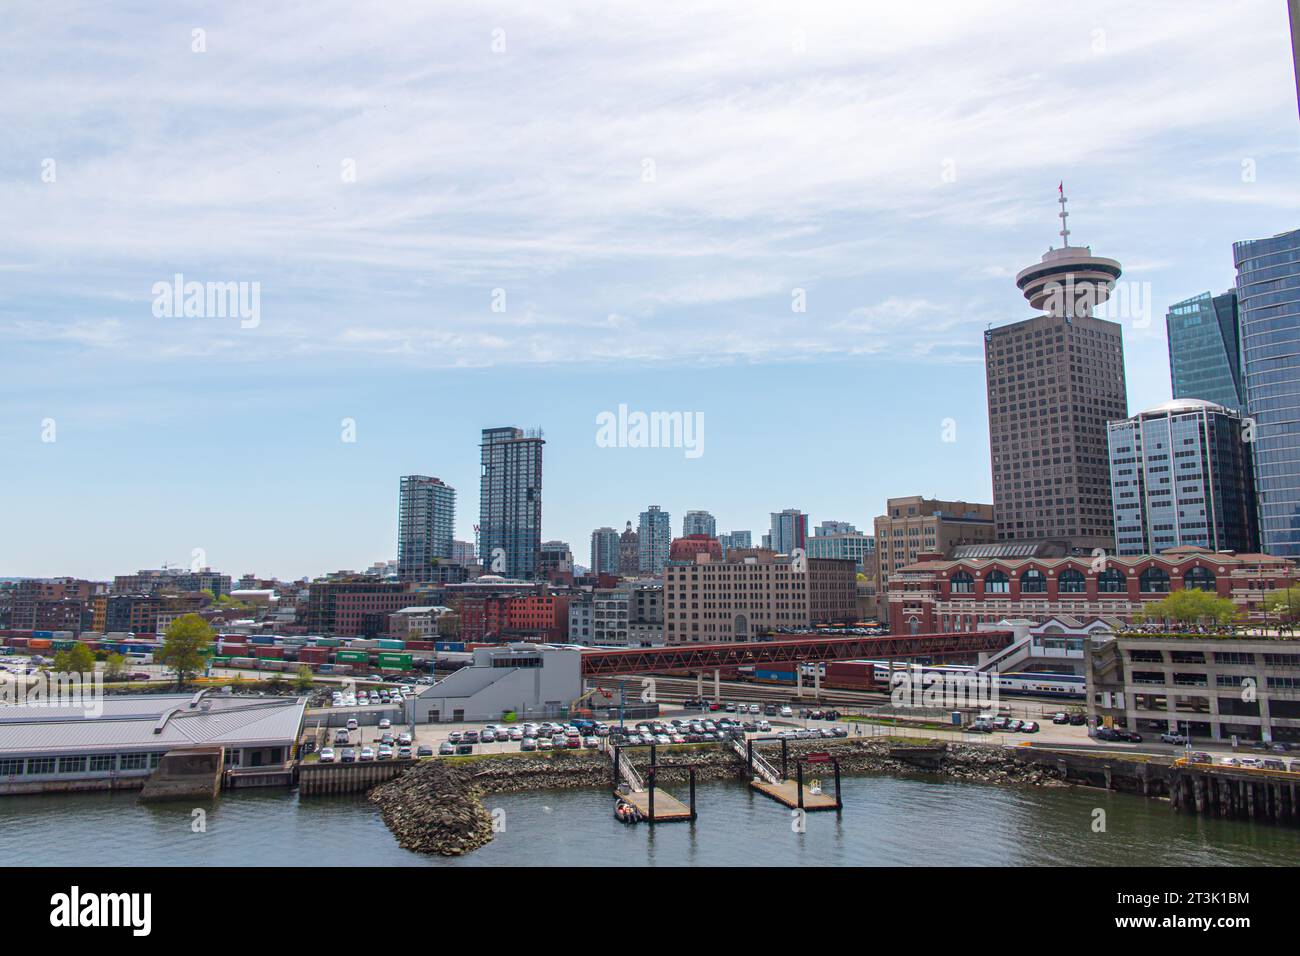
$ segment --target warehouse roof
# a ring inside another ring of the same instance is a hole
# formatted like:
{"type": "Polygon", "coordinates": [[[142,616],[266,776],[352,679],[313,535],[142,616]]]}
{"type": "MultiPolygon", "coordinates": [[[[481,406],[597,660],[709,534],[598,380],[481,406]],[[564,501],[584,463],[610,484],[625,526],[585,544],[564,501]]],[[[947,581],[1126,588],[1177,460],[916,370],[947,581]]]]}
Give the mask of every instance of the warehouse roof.
{"type": "Polygon", "coordinates": [[[304,698],[204,697],[212,705],[207,710],[190,695],[162,695],[148,698],[104,698],[105,709],[99,718],[78,707],[74,717],[68,709],[26,705],[0,709],[0,755],[31,754],[72,754],[127,750],[167,750],[201,745],[246,746],[272,746],[292,743],[298,737],[306,702],[304,698]]]}

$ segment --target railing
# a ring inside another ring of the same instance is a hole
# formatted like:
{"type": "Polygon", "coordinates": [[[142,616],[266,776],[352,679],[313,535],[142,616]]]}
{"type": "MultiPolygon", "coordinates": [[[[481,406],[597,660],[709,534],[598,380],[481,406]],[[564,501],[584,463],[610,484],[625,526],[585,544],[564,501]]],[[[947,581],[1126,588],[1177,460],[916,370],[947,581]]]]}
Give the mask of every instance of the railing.
{"type": "MultiPolygon", "coordinates": [[[[774,767],[755,749],[752,754],[754,771],[768,783],[777,784],[781,782],[781,777],[774,767]]],[[[743,759],[749,760],[750,753],[747,743],[738,738],[732,738],[730,742],[733,750],[743,759]]]]}
{"type": "Polygon", "coordinates": [[[642,792],[646,789],[639,775],[631,764],[625,753],[618,751],[618,771],[629,787],[632,792],[642,792]]]}

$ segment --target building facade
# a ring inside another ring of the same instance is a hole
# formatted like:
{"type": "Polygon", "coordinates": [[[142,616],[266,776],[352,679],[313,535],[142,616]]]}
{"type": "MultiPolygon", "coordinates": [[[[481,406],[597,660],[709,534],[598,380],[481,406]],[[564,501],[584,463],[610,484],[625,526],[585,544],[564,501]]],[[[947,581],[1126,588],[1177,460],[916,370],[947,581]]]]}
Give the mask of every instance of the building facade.
{"type": "Polygon", "coordinates": [[[722,562],[705,553],[698,554],[693,561],[669,562],[664,571],[664,633],[667,644],[749,641],[775,629],[808,627],[817,622],[851,621],[856,618],[856,576],[852,562],[804,558],[759,549],[735,550],[722,562]]]}
{"type": "Polygon", "coordinates": [[[828,558],[854,561],[859,573],[865,573],[865,559],[867,554],[875,549],[875,540],[873,536],[860,532],[851,524],[844,522],[822,522],[808,541],[806,550],[809,557],[828,558]]]}
{"type": "Polygon", "coordinates": [[[1216,297],[1207,292],[1174,304],[1167,312],[1166,323],[1173,399],[1204,399],[1238,413],[1245,411],[1240,352],[1237,294],[1234,289],[1216,297]]]}
{"type": "Polygon", "coordinates": [[[1300,640],[1273,636],[1234,637],[1141,633],[1121,633],[1093,648],[1087,656],[1088,712],[1100,722],[1148,733],[1174,732],[1223,742],[1235,738],[1256,741],[1300,741],[1300,640]]]}
{"type": "Polygon", "coordinates": [[[362,576],[355,576],[336,580],[312,582],[309,588],[304,623],[310,632],[339,636],[356,636],[375,638],[386,634],[390,626],[390,616],[410,605],[411,592],[405,583],[384,581],[362,576]]]}
{"type": "Polygon", "coordinates": [[[682,537],[688,537],[694,535],[704,535],[711,538],[716,538],[716,519],[708,511],[696,510],[686,511],[683,521],[682,537]]]}
{"type": "Polygon", "coordinates": [[[922,553],[939,553],[947,556],[954,547],[971,544],[987,544],[997,540],[993,505],[925,498],[920,495],[887,499],[886,514],[874,518],[876,552],[875,587],[882,622],[888,614],[887,592],[890,575],[915,562],[922,553]]]}
{"type": "Polygon", "coordinates": [[[512,578],[532,579],[538,575],[541,546],[543,449],[545,443],[539,431],[526,433],[518,427],[483,429],[481,447],[480,520],[479,558],[492,573],[512,578]]]}
{"type": "Polygon", "coordinates": [[[808,516],[797,509],[786,509],[778,513],[770,513],[771,524],[767,547],[779,554],[793,554],[796,550],[807,551],[808,533],[808,516]]]}
{"type": "Polygon", "coordinates": [[[927,556],[891,576],[888,595],[891,633],[899,634],[972,631],[1007,618],[1020,618],[1037,623],[1059,615],[1081,620],[1105,617],[1128,623],[1146,606],[1183,587],[1197,587],[1234,601],[1248,621],[1263,624],[1265,601],[1279,590],[1294,586],[1297,579],[1296,566],[1285,559],[1257,554],[1215,553],[1203,548],[1178,547],[1157,555],[1099,558],[966,559],[954,561],[927,556]]]}
{"type": "Polygon", "coordinates": [[[1300,229],[1266,239],[1234,243],[1234,259],[1237,271],[1236,289],[1239,302],[1244,398],[1249,415],[1254,423],[1254,461],[1259,530],[1263,551],[1275,555],[1300,558],[1300,229]]]}
{"type": "Polygon", "coordinates": [[[1252,460],[1248,443],[1244,441],[1242,417],[1224,407],[1196,399],[1174,399],[1125,420],[1108,424],[1109,450],[1117,555],[1155,554],[1180,545],[1202,546],[1213,550],[1258,551],[1252,460]]]}
{"type": "Polygon", "coordinates": [[[657,575],[661,572],[668,558],[672,539],[670,515],[657,505],[651,505],[647,510],[641,513],[638,532],[639,561],[638,568],[641,573],[657,575]]]}
{"type": "Polygon", "coordinates": [[[398,536],[398,581],[422,583],[431,579],[431,571],[440,561],[452,561],[455,512],[455,489],[435,477],[413,475],[400,478],[398,536]]]}
{"type": "Polygon", "coordinates": [[[640,548],[638,531],[633,530],[630,520],[626,525],[625,531],[620,535],[618,573],[622,575],[636,575],[640,569],[640,548]]]}
{"type": "Polygon", "coordinates": [[[617,574],[619,570],[619,534],[613,527],[603,527],[592,531],[590,557],[591,564],[590,569],[592,573],[601,574],[617,574]]]}
{"type": "Polygon", "coordinates": [[[751,532],[746,530],[741,530],[723,534],[719,536],[719,542],[722,548],[724,556],[730,549],[735,548],[748,549],[752,547],[752,539],[751,532]]]}

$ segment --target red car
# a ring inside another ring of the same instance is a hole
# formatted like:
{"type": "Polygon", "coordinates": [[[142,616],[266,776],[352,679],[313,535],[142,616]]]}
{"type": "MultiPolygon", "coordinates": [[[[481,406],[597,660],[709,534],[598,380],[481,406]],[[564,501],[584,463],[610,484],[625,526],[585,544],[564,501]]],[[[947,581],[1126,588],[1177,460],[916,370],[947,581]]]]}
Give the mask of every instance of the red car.
{"type": "Polygon", "coordinates": [[[581,736],[570,736],[566,738],[566,747],[569,749],[580,749],[582,744],[581,736]]]}

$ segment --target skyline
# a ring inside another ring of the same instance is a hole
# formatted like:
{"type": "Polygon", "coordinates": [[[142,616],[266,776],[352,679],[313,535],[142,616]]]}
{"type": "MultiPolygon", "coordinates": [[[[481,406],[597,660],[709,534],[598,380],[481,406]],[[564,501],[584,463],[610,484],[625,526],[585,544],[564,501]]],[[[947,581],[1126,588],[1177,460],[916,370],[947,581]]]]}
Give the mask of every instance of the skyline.
{"type": "Polygon", "coordinates": [[[1,74],[18,93],[4,109],[14,140],[0,167],[13,206],[0,260],[8,295],[0,313],[0,444],[7,452],[0,576],[109,576],[189,559],[196,547],[220,570],[294,579],[396,557],[398,480],[407,473],[437,476],[458,490],[455,538],[473,541],[480,429],[541,426],[547,437],[541,538],[567,541],[583,559],[593,528],[622,525],[656,503],[679,523],[686,509],[710,510],[722,530],[765,531],[769,513],[791,507],[868,529],[888,497],[909,494],[992,502],[981,331],[1032,317],[1012,278],[1057,240],[1056,183],[1070,194],[1072,240],[1121,261],[1136,291],[1149,284],[1146,320],[1122,319],[1130,415],[1171,397],[1163,317],[1169,304],[1233,286],[1232,243],[1300,227],[1294,95],[1284,8],[1260,1],[1181,20],[1155,7],[1104,3],[1072,31],[1029,3],[1002,3],[997,17],[948,3],[941,36],[905,12],[755,10],[743,23],[714,4],[712,32],[672,6],[617,29],[593,5],[576,31],[571,14],[490,8],[364,16],[340,3],[317,11],[207,17],[205,53],[190,51],[192,23],[152,17],[147,32],[120,21],[87,54],[51,12],[22,7],[1,74]],[[178,274],[200,281],[260,282],[260,321],[156,319],[151,287],[178,274]],[[706,451],[599,447],[597,417],[620,407],[703,414],[706,451]],[[990,62],[987,49],[1048,31],[1060,45],[1039,62],[990,62]],[[436,16],[440,59],[420,60],[436,16]],[[1193,81],[1210,71],[1225,78],[1209,89],[1193,81]],[[957,441],[940,438],[951,417],[957,441]]]}

